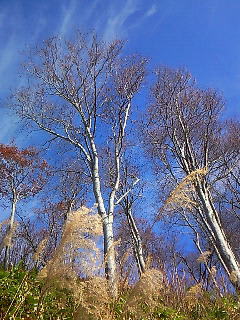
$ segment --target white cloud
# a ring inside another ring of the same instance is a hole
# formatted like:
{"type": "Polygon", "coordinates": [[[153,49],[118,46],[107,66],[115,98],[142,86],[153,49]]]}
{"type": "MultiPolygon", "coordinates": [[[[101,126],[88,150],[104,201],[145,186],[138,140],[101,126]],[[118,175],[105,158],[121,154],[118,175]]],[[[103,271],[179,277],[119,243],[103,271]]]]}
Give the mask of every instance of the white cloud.
{"type": "Polygon", "coordinates": [[[69,27],[69,24],[72,23],[73,16],[76,10],[77,2],[76,0],[72,0],[67,8],[65,7],[63,7],[63,16],[64,16],[62,21],[61,24],[60,28],[59,33],[61,36],[65,36],[68,31],[69,27]]]}
{"type": "Polygon", "coordinates": [[[126,21],[132,14],[136,12],[138,8],[137,3],[135,0],[127,0],[121,10],[119,10],[119,7],[112,7],[111,10],[109,17],[107,18],[107,22],[105,27],[105,31],[103,35],[104,39],[106,40],[110,40],[116,37],[117,36],[122,35],[122,33],[127,31],[127,27],[123,32],[123,26],[126,21]]]}
{"type": "MultiPolygon", "coordinates": [[[[13,119],[12,115],[11,118],[8,113],[1,110],[1,123],[0,138],[0,142],[3,143],[9,143],[13,137],[16,130],[18,126],[17,119],[13,119]]],[[[6,108],[5,110],[7,111],[6,108]]]]}
{"type": "Polygon", "coordinates": [[[152,5],[148,10],[146,13],[146,17],[149,17],[153,15],[157,12],[157,8],[156,5],[152,5]]]}

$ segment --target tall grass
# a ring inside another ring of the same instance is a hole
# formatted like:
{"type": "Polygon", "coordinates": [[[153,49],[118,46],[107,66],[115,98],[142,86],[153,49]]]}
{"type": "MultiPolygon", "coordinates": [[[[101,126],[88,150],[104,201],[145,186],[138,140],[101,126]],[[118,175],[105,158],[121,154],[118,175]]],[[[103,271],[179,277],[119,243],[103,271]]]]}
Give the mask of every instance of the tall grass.
{"type": "MultiPolygon", "coordinates": [[[[52,257],[41,271],[36,270],[26,271],[23,265],[18,265],[7,271],[0,271],[0,319],[41,319],[64,320],[68,319],[78,320],[82,319],[97,320],[145,320],[149,319],[194,320],[209,320],[213,319],[240,320],[240,306],[237,296],[227,294],[221,298],[218,291],[205,292],[201,283],[190,287],[185,276],[180,276],[177,271],[166,270],[166,272],[149,268],[135,284],[121,286],[121,279],[119,279],[119,295],[117,299],[112,299],[109,293],[109,285],[103,274],[103,257],[98,243],[102,233],[101,218],[86,208],[82,208],[78,211],[69,213],[63,232],[61,240],[52,257]]],[[[39,245],[34,257],[36,261],[40,261],[48,240],[46,237],[39,245]]]]}

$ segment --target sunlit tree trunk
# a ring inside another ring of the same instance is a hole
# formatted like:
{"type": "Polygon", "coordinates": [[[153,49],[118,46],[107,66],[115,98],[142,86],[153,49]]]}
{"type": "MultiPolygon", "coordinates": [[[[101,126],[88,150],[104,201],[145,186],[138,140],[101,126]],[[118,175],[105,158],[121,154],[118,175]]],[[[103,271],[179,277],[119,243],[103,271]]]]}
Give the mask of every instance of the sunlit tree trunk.
{"type": "Polygon", "coordinates": [[[113,296],[117,296],[117,278],[116,273],[115,250],[114,246],[113,225],[113,212],[108,213],[106,210],[101,190],[101,184],[99,174],[99,165],[97,153],[94,147],[95,153],[95,157],[92,172],[93,187],[95,198],[98,208],[98,214],[102,217],[103,227],[104,246],[105,272],[108,279],[110,283],[110,291],[113,296]]]}
{"type": "Polygon", "coordinates": [[[240,288],[240,271],[239,264],[235,255],[231,248],[221,224],[220,219],[218,213],[215,208],[208,191],[203,185],[199,185],[196,189],[198,195],[204,212],[207,223],[207,229],[210,234],[210,238],[213,243],[216,253],[225,270],[229,276],[231,281],[235,287],[239,290],[240,288]]]}
{"type": "Polygon", "coordinates": [[[130,230],[133,243],[133,246],[135,257],[137,264],[139,275],[140,276],[145,272],[145,268],[146,268],[143,254],[143,250],[141,237],[139,231],[132,215],[132,211],[131,208],[129,208],[125,210],[125,213],[127,217],[130,230]]]}
{"type": "Polygon", "coordinates": [[[4,258],[4,269],[7,270],[9,266],[10,250],[12,244],[12,240],[14,231],[14,227],[16,208],[17,200],[15,196],[14,196],[12,201],[12,205],[11,210],[10,220],[7,233],[6,236],[6,240],[5,238],[6,244],[4,258]]]}

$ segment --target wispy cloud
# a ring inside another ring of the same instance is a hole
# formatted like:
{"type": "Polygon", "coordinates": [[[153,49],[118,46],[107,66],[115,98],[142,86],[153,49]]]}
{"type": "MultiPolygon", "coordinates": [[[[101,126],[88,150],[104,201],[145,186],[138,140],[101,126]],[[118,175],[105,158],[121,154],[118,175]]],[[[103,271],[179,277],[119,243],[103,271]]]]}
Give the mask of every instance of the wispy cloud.
{"type": "Polygon", "coordinates": [[[147,17],[153,16],[157,11],[157,7],[155,4],[151,6],[147,11],[145,15],[147,17]]]}
{"type": "Polygon", "coordinates": [[[76,13],[77,2],[76,0],[72,0],[68,6],[66,7],[65,5],[62,9],[63,19],[61,23],[60,30],[59,28],[59,33],[61,36],[65,36],[69,30],[69,26],[72,22],[75,11],[76,13]]]}
{"type": "Polygon", "coordinates": [[[11,141],[18,126],[17,120],[13,118],[13,117],[9,115],[8,110],[5,109],[5,111],[1,110],[1,124],[0,139],[0,143],[8,143],[11,141]]]}
{"type": "MultiPolygon", "coordinates": [[[[0,36],[3,40],[0,44],[0,74],[1,82],[0,111],[1,122],[0,141],[4,143],[9,143],[16,133],[16,129],[18,128],[18,120],[14,114],[8,110],[6,100],[10,93],[10,89],[13,89],[17,87],[19,82],[18,74],[20,61],[23,60],[23,56],[21,56],[21,52],[26,44],[30,39],[25,38],[26,34],[22,20],[21,12],[17,5],[13,7],[5,6],[1,12],[0,17],[0,36]]],[[[31,35],[33,37],[38,36],[33,27],[31,35]]]]}
{"type": "Polygon", "coordinates": [[[16,50],[16,39],[14,35],[12,36],[11,36],[9,40],[6,44],[1,50],[0,69],[0,75],[1,79],[4,79],[6,74],[5,75],[6,70],[9,70],[9,66],[13,64],[15,62],[16,50]]]}
{"type": "Polygon", "coordinates": [[[137,1],[133,0],[127,0],[124,5],[119,11],[119,7],[112,7],[109,14],[105,28],[105,32],[104,32],[103,36],[105,40],[111,40],[111,39],[116,37],[117,36],[122,35],[122,33],[127,31],[127,27],[123,28],[124,23],[125,23],[130,16],[136,12],[138,8],[137,1]]]}
{"type": "MultiPolygon", "coordinates": [[[[2,39],[0,46],[0,76],[2,80],[1,87],[1,99],[4,99],[9,93],[9,88],[15,88],[21,84],[18,78],[19,62],[25,58],[19,54],[27,46],[31,46],[43,39],[52,35],[52,33],[59,34],[66,36],[70,35],[74,28],[78,27],[84,31],[94,29],[107,41],[120,37],[127,38],[132,31],[140,30],[148,22],[148,18],[153,16],[157,11],[157,2],[154,0],[147,3],[143,0],[127,0],[123,1],[101,0],[92,0],[88,2],[83,0],[75,0],[61,1],[59,6],[55,7],[56,1],[52,1],[43,0],[41,4],[38,2],[28,0],[32,3],[26,16],[27,1],[13,3],[14,5],[7,1],[1,6],[0,15],[0,35],[2,39]]],[[[4,116],[3,123],[0,135],[0,139],[6,140],[15,130],[18,125],[8,120],[8,116],[4,116]]],[[[4,104],[0,99],[0,106],[4,104]]],[[[0,111],[0,116],[2,116],[2,111],[0,111]]]]}

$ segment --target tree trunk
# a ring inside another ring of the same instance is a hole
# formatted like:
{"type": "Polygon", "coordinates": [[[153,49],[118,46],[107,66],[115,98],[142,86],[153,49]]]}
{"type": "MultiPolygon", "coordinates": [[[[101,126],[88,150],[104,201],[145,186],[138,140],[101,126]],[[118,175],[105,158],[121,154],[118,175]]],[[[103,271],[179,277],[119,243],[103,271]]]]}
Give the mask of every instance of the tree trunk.
{"type": "Polygon", "coordinates": [[[207,222],[211,230],[213,241],[215,246],[216,252],[221,262],[231,281],[235,287],[239,290],[240,288],[240,273],[239,264],[234,253],[231,248],[230,244],[229,244],[221,224],[218,213],[215,208],[212,202],[210,197],[209,192],[204,185],[198,185],[197,190],[198,195],[203,208],[207,222]]]}
{"type": "MultiPolygon", "coordinates": [[[[230,280],[234,286],[239,290],[240,288],[240,271],[239,264],[235,255],[228,241],[224,231],[222,227],[218,212],[217,212],[211,199],[211,196],[205,181],[202,181],[198,179],[196,185],[196,192],[200,200],[201,206],[205,215],[206,222],[204,222],[208,231],[210,234],[210,240],[212,241],[215,250],[220,261],[228,275],[230,280]]],[[[187,141],[188,150],[189,154],[189,163],[186,161],[185,154],[182,154],[183,161],[185,165],[185,172],[189,174],[190,172],[195,170],[195,160],[189,142],[187,141]],[[194,164],[192,170],[190,170],[192,164],[194,164]]]]}
{"type": "Polygon", "coordinates": [[[134,249],[135,256],[138,268],[139,275],[141,278],[141,276],[145,271],[145,263],[143,253],[142,243],[140,235],[137,227],[133,218],[131,209],[130,208],[125,210],[125,213],[127,217],[130,230],[132,238],[134,249]]]}
{"type": "Polygon", "coordinates": [[[105,270],[106,276],[109,281],[110,287],[110,292],[113,297],[116,297],[118,293],[117,282],[116,268],[115,255],[114,239],[113,234],[113,216],[111,215],[106,215],[103,219],[103,223],[104,245],[104,250],[105,266],[105,270]]]}
{"type": "Polygon", "coordinates": [[[15,198],[12,202],[12,206],[11,211],[10,220],[6,237],[6,245],[4,259],[4,269],[7,270],[9,266],[9,262],[10,252],[11,245],[13,233],[15,217],[16,207],[17,200],[16,202],[15,198]]]}
{"type": "Polygon", "coordinates": [[[96,202],[98,206],[98,214],[102,217],[103,225],[104,248],[105,270],[106,277],[109,281],[110,287],[110,291],[113,297],[116,297],[118,292],[117,287],[116,265],[115,256],[114,240],[113,233],[113,213],[108,214],[106,211],[101,191],[101,185],[99,176],[98,159],[99,158],[95,157],[94,164],[92,172],[93,188],[96,202]]]}

